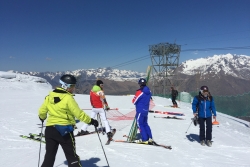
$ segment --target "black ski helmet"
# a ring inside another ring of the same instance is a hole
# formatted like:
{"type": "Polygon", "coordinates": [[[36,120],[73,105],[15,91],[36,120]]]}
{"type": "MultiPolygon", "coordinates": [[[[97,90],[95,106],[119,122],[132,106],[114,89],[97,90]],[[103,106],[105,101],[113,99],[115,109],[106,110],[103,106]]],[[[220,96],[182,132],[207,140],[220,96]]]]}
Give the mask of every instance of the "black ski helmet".
{"type": "Polygon", "coordinates": [[[203,86],[200,88],[200,92],[203,93],[203,91],[204,91],[208,92],[209,90],[207,86],[203,86]]]}
{"type": "Polygon", "coordinates": [[[97,86],[99,86],[104,83],[100,80],[97,80],[96,83],[97,86]]]}
{"type": "Polygon", "coordinates": [[[60,79],[61,81],[67,84],[72,84],[73,85],[77,83],[75,82],[77,82],[75,77],[73,75],[69,74],[67,74],[63,75],[60,79]]]}
{"type": "Polygon", "coordinates": [[[144,86],[145,86],[147,82],[146,79],[142,78],[140,78],[138,82],[139,85],[144,86]]]}

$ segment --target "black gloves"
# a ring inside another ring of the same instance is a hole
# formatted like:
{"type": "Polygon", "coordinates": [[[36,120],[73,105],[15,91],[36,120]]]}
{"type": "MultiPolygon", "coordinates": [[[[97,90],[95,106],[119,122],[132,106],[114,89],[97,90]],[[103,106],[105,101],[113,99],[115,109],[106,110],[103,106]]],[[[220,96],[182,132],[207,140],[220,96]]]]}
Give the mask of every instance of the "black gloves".
{"type": "Polygon", "coordinates": [[[44,120],[39,117],[39,118],[43,124],[44,120]]]}
{"type": "Polygon", "coordinates": [[[91,122],[88,124],[93,125],[96,127],[98,127],[99,124],[98,121],[92,118],[91,117],[91,122]]]}
{"type": "Polygon", "coordinates": [[[196,127],[198,123],[199,124],[198,120],[198,116],[196,116],[192,119],[194,124],[196,127]]]}

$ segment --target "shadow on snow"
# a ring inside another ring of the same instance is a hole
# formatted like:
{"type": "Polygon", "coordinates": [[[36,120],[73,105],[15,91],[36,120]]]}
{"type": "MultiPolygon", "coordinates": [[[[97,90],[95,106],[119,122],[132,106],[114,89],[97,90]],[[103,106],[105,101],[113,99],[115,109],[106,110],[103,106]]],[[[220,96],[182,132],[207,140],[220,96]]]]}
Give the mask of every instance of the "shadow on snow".
{"type": "MultiPolygon", "coordinates": [[[[90,167],[100,167],[95,164],[99,161],[100,161],[100,158],[91,158],[87,160],[82,160],[80,161],[83,167],[85,166],[90,167]]],[[[63,164],[68,165],[68,162],[66,161],[63,162],[65,163],[63,164]]],[[[108,167],[108,165],[104,166],[100,166],[103,167],[108,167]]]]}
{"type": "Polygon", "coordinates": [[[188,134],[190,135],[186,135],[187,139],[192,142],[196,141],[197,142],[199,143],[200,142],[199,135],[195,134],[188,134]]]}

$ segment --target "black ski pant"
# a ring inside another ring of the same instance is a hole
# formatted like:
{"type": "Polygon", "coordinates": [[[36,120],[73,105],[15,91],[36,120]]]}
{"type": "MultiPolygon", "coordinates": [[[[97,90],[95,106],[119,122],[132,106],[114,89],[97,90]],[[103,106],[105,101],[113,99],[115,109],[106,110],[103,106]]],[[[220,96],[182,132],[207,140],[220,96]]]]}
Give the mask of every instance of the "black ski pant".
{"type": "Polygon", "coordinates": [[[64,136],[61,136],[60,134],[54,126],[47,126],[45,130],[46,150],[46,151],[43,163],[41,167],[53,167],[59,144],[60,144],[65,154],[66,158],[68,162],[68,167],[82,167],[80,161],[79,157],[76,153],[75,143],[75,139],[73,133],[74,132],[69,133],[64,136]]]}
{"type": "Polygon", "coordinates": [[[172,96],[172,101],[173,105],[177,105],[176,98],[176,96],[172,96]]]}
{"type": "Polygon", "coordinates": [[[211,140],[212,138],[212,117],[204,118],[200,118],[199,116],[199,120],[198,118],[199,122],[200,128],[200,141],[205,140],[211,140]],[[205,122],[206,124],[206,131],[205,128],[205,122]]]}

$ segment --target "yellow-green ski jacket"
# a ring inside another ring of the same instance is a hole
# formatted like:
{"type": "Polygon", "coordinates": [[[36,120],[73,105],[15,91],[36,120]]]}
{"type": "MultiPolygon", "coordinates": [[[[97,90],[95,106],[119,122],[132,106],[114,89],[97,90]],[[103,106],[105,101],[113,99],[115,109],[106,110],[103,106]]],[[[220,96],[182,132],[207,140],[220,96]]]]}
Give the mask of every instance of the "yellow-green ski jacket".
{"type": "Polygon", "coordinates": [[[46,125],[46,126],[61,125],[75,125],[75,118],[79,119],[79,120],[88,124],[90,123],[91,119],[85,112],[81,110],[73,97],[74,95],[61,88],[56,88],[54,91],[50,92],[48,96],[47,95],[44,102],[42,105],[39,110],[39,117],[44,120],[47,118],[47,113],[48,115],[48,119],[46,125]]]}

